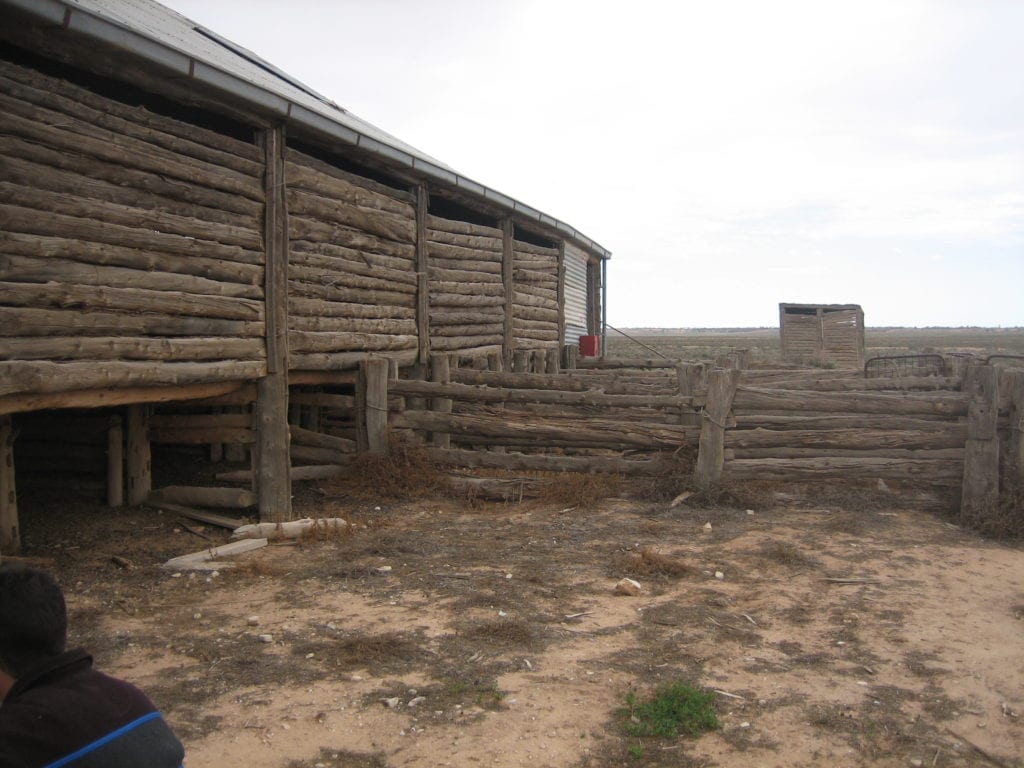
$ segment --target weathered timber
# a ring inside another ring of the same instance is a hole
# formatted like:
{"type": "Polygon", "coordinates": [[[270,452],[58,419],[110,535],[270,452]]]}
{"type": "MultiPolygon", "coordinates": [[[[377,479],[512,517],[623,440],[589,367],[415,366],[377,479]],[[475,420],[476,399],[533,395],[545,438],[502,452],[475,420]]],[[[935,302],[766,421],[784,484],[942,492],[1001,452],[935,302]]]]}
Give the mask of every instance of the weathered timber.
{"type": "Polygon", "coordinates": [[[219,508],[246,508],[256,506],[257,502],[256,494],[248,490],[226,487],[174,486],[168,486],[157,490],[152,491],[148,498],[154,502],[163,502],[188,506],[195,506],[219,508]]]}
{"type": "Polygon", "coordinates": [[[501,308],[481,308],[471,311],[431,308],[429,315],[429,321],[432,326],[466,325],[482,323],[493,323],[502,322],[505,311],[501,308]]]}
{"type": "Polygon", "coordinates": [[[964,461],[965,448],[913,449],[890,448],[878,449],[808,448],[800,447],[774,447],[772,448],[727,448],[726,452],[736,459],[783,458],[858,458],[893,458],[946,460],[964,461]]]}
{"type": "Polygon", "coordinates": [[[922,415],[937,414],[950,417],[964,416],[967,412],[967,397],[957,393],[825,393],[806,391],[771,390],[740,386],[736,394],[735,403],[736,410],[811,411],[820,411],[907,415],[922,415]]]}
{"type": "Polygon", "coordinates": [[[14,204],[0,204],[0,230],[50,237],[78,239],[117,246],[157,251],[173,254],[202,256],[249,264],[259,264],[262,260],[259,253],[243,247],[159,230],[136,227],[30,208],[14,204]]]}
{"type": "Polygon", "coordinates": [[[348,171],[293,149],[288,149],[286,156],[287,163],[285,171],[288,185],[300,188],[310,189],[328,197],[370,208],[376,208],[412,217],[412,206],[414,202],[414,195],[403,189],[398,189],[348,171]]]}
{"type": "Polygon", "coordinates": [[[159,444],[197,445],[227,444],[244,445],[254,444],[256,438],[255,434],[250,428],[230,427],[163,427],[161,428],[150,428],[149,435],[151,442],[159,444]]]}
{"type": "Polygon", "coordinates": [[[266,271],[265,279],[267,368],[265,376],[258,381],[255,417],[256,439],[253,451],[254,486],[257,493],[260,520],[266,522],[281,522],[292,517],[288,413],[288,372],[290,353],[287,317],[288,287],[289,220],[285,196],[284,154],[285,148],[283,128],[270,128],[259,134],[259,142],[264,154],[263,192],[265,201],[264,232],[266,271]]]}
{"type": "Polygon", "coordinates": [[[432,284],[429,294],[430,303],[432,307],[500,307],[505,305],[504,296],[469,295],[458,293],[437,292],[432,284]]]}
{"type": "Polygon", "coordinates": [[[556,472],[609,473],[631,476],[660,476],[672,473],[677,467],[675,462],[667,458],[644,460],[635,460],[616,457],[592,457],[556,456],[537,454],[502,453],[462,450],[448,450],[429,448],[425,451],[431,460],[442,465],[466,468],[483,468],[556,472]]]}
{"type": "Polygon", "coordinates": [[[531,295],[520,290],[518,285],[513,289],[512,302],[515,305],[521,305],[529,307],[537,307],[545,309],[557,311],[558,307],[556,298],[554,294],[549,298],[531,295]]]}
{"type": "Polygon", "coordinates": [[[362,208],[355,205],[347,205],[312,192],[289,189],[287,198],[290,214],[310,216],[329,224],[338,224],[354,228],[381,237],[399,242],[413,243],[415,239],[415,223],[412,217],[403,217],[371,208],[362,208]]]}
{"type": "Polygon", "coordinates": [[[964,464],[956,459],[937,460],[833,457],[829,458],[799,459],[734,459],[726,464],[721,478],[728,481],[749,480],[771,480],[804,481],[842,479],[890,479],[923,480],[928,482],[954,485],[960,483],[964,464]]]}
{"type": "Polygon", "coordinates": [[[6,96],[0,95],[0,126],[4,133],[40,143],[59,150],[83,154],[108,162],[144,170],[257,200],[261,199],[262,193],[258,179],[212,163],[187,157],[111,131],[100,129],[89,129],[85,123],[49,110],[34,107],[6,96]]]}
{"type": "MultiPolygon", "coordinates": [[[[214,295],[241,296],[258,299],[263,298],[262,282],[264,269],[259,265],[193,255],[182,255],[161,251],[155,247],[146,250],[66,237],[48,237],[36,234],[29,235],[7,231],[0,231],[0,253],[35,258],[32,269],[39,270],[43,268],[40,262],[57,259],[102,267],[124,268],[124,272],[102,271],[103,284],[113,285],[112,280],[130,275],[136,278],[140,287],[179,290],[214,295]],[[199,278],[178,283],[168,283],[169,275],[199,278]]],[[[66,264],[61,264],[62,272],[70,267],[66,264]]],[[[88,273],[84,273],[78,279],[84,278],[88,273]]]]}
{"type": "Polygon", "coordinates": [[[380,288],[382,282],[386,285],[393,283],[411,286],[411,290],[406,289],[405,292],[415,292],[418,278],[412,269],[401,269],[385,265],[369,263],[362,258],[348,257],[340,257],[334,254],[325,254],[308,251],[292,251],[290,255],[290,265],[308,268],[299,274],[310,275],[309,269],[325,271],[324,277],[357,276],[364,278],[374,278],[374,281],[353,283],[354,287],[380,288]]]}
{"type": "Polygon", "coordinates": [[[436,351],[461,351],[467,349],[478,349],[484,346],[501,345],[503,337],[500,333],[491,335],[469,336],[437,336],[432,339],[432,349],[436,351]]]}
{"type": "MultiPolygon", "coordinates": [[[[290,468],[289,473],[292,481],[303,481],[325,479],[343,474],[349,469],[349,463],[340,464],[294,466],[290,468]]],[[[237,470],[215,474],[216,479],[223,482],[236,482],[243,483],[251,481],[253,474],[251,470],[237,470]]]]}
{"type": "MultiPolygon", "coordinates": [[[[332,450],[336,452],[356,452],[356,441],[333,436],[292,425],[290,431],[293,446],[300,445],[332,450]]],[[[292,402],[296,402],[293,396],[292,402]]]]}
{"type": "Polygon", "coordinates": [[[424,184],[418,184],[415,190],[415,248],[417,287],[416,298],[416,321],[418,337],[416,362],[419,367],[425,365],[429,357],[431,344],[430,329],[430,312],[431,306],[427,220],[430,200],[428,187],[424,184]]]}
{"type": "Polygon", "coordinates": [[[290,327],[293,331],[346,333],[363,334],[379,334],[395,336],[413,336],[417,333],[415,320],[386,318],[382,319],[347,318],[315,316],[309,317],[291,315],[289,319],[290,327]]]}
{"type": "MultiPolygon", "coordinates": [[[[80,307],[88,310],[99,309],[132,312],[148,311],[182,316],[251,321],[262,321],[262,303],[249,299],[137,288],[106,287],[99,285],[63,285],[58,283],[0,282],[0,301],[7,305],[35,306],[80,307]]],[[[22,258],[0,256],[0,270],[4,270],[10,259],[22,258]]]]}
{"type": "Polygon", "coordinates": [[[70,194],[80,198],[89,198],[129,208],[165,211],[175,217],[198,220],[232,228],[228,231],[256,231],[258,221],[255,215],[235,213],[231,211],[165,197],[141,190],[115,184],[19,158],[4,157],[0,165],[0,179],[25,187],[34,188],[52,194],[70,194]]]}
{"type": "Polygon", "coordinates": [[[415,320],[415,310],[409,307],[381,306],[370,304],[328,301],[290,296],[288,300],[290,315],[295,316],[324,317],[359,319],[392,319],[415,320]]]}
{"type": "Polygon", "coordinates": [[[334,409],[349,410],[355,407],[355,397],[350,395],[342,395],[329,393],[313,392],[295,392],[290,395],[291,401],[303,405],[311,405],[334,409]]]}
{"type": "Polygon", "coordinates": [[[518,441],[522,444],[548,445],[554,443],[592,447],[603,447],[616,449],[635,448],[657,449],[674,448],[697,436],[696,429],[672,425],[630,424],[610,421],[588,420],[584,426],[570,420],[538,423],[510,418],[452,415],[418,411],[391,414],[389,420],[393,427],[416,429],[477,437],[483,442],[492,437],[518,441]]]}
{"type": "Polygon", "coordinates": [[[47,393],[86,389],[124,386],[190,384],[222,380],[237,380],[256,379],[264,374],[265,364],[257,361],[247,362],[240,361],[205,363],[183,363],[109,362],[101,366],[86,362],[18,361],[0,361],[0,396],[22,393],[47,393]]]}
{"type": "Polygon", "coordinates": [[[708,373],[707,397],[703,415],[703,422],[700,433],[698,455],[694,473],[694,480],[698,487],[707,487],[717,482],[721,476],[724,460],[725,430],[739,379],[738,371],[715,369],[708,373]]]}
{"type": "MultiPolygon", "coordinates": [[[[431,383],[439,387],[450,386],[451,373],[450,358],[446,355],[432,355],[430,362],[431,383]]],[[[451,414],[453,407],[452,399],[435,394],[431,395],[430,406],[433,411],[443,414],[451,414]]],[[[449,432],[439,432],[430,434],[430,441],[433,446],[444,449],[449,449],[451,440],[449,432]]],[[[389,384],[391,392],[399,392],[396,388],[398,381],[394,381],[389,384]]],[[[413,382],[418,384],[428,382],[413,382]]]]}
{"type": "Polygon", "coordinates": [[[292,461],[306,461],[318,464],[335,464],[343,459],[345,452],[332,448],[326,448],[307,445],[293,444],[290,449],[290,453],[292,461]]]}
{"type": "Polygon", "coordinates": [[[571,378],[562,374],[553,375],[547,374],[524,374],[508,372],[484,371],[472,371],[461,369],[454,369],[452,373],[452,381],[457,383],[471,385],[481,385],[489,387],[506,387],[510,389],[538,389],[580,392],[588,389],[585,382],[571,378]]]}
{"type": "Polygon", "coordinates": [[[500,277],[501,273],[501,266],[500,261],[487,261],[464,259],[448,259],[431,256],[429,263],[431,267],[449,270],[465,270],[476,273],[483,273],[500,277]]]}
{"type": "Polygon", "coordinates": [[[416,282],[401,281],[363,275],[344,269],[343,264],[339,268],[329,267],[322,265],[306,266],[301,258],[289,264],[289,275],[290,279],[300,282],[324,283],[329,285],[353,289],[363,289],[371,291],[389,291],[410,294],[416,294],[416,282]]]}
{"type": "Polygon", "coordinates": [[[257,162],[261,161],[261,155],[255,146],[214,131],[148,111],[143,107],[133,106],[109,99],[66,80],[45,75],[36,70],[4,61],[0,63],[0,69],[6,81],[12,81],[31,86],[42,94],[60,96],[109,115],[117,116],[140,126],[182,138],[257,162]]]}
{"type": "Polygon", "coordinates": [[[996,367],[989,365],[972,365],[965,376],[964,387],[968,399],[967,429],[968,437],[965,447],[962,481],[961,513],[978,518],[992,514],[998,505],[999,485],[1000,442],[997,433],[998,411],[998,384],[996,367]]]}
{"type": "Polygon", "coordinates": [[[263,339],[203,338],[45,337],[12,338],[0,337],[0,359],[41,360],[140,360],[193,361],[227,359],[260,360],[265,356],[263,339]]]}
{"type": "Polygon", "coordinates": [[[148,505],[170,512],[189,519],[232,530],[236,529],[245,523],[244,519],[231,517],[205,510],[195,509],[191,507],[151,498],[146,501],[148,505]]]}
{"type": "Polygon", "coordinates": [[[500,240],[502,236],[502,230],[499,228],[457,220],[448,219],[430,214],[427,218],[427,226],[433,230],[493,238],[500,240]]]}
{"type": "Polygon", "coordinates": [[[156,414],[150,417],[149,422],[150,429],[218,429],[222,428],[231,429],[250,429],[252,419],[250,414],[233,412],[223,413],[174,413],[156,414]]]}
{"type": "Polygon", "coordinates": [[[415,257],[414,244],[401,242],[381,237],[362,230],[343,225],[324,222],[304,216],[292,215],[288,217],[290,237],[295,239],[328,242],[355,249],[410,259],[415,257]]]}
{"type": "MultiPolygon", "coordinates": [[[[515,389],[503,386],[475,386],[470,384],[454,383],[445,384],[406,380],[399,380],[390,383],[391,391],[396,394],[430,397],[444,397],[466,401],[488,403],[549,403],[565,405],[623,407],[660,407],[677,408],[691,405],[692,399],[678,396],[624,395],[608,395],[598,391],[560,390],[520,388],[515,389]]],[[[520,378],[521,374],[504,375],[513,380],[520,378]]],[[[542,378],[553,374],[525,374],[542,378]]],[[[454,377],[461,378],[468,372],[459,371],[454,377]]]]}
{"type": "MultiPolygon", "coordinates": [[[[935,376],[867,379],[862,376],[857,377],[839,378],[776,380],[771,382],[770,387],[774,389],[793,390],[805,389],[813,391],[834,392],[879,391],[958,391],[960,383],[958,378],[935,376]]],[[[755,386],[764,387],[769,386],[758,382],[755,386]]]]}
{"type": "Polygon", "coordinates": [[[432,266],[427,270],[430,280],[441,283],[464,283],[474,286],[478,284],[501,284],[501,276],[487,272],[478,272],[467,269],[451,269],[432,266]]]}
{"type": "Polygon", "coordinates": [[[387,275],[402,272],[411,276],[416,270],[416,262],[413,254],[395,255],[375,252],[362,248],[355,248],[320,240],[305,240],[292,237],[289,242],[290,253],[301,254],[300,259],[309,256],[322,256],[337,260],[345,264],[360,263],[375,269],[388,270],[387,275]]]}
{"type": "Polygon", "coordinates": [[[103,182],[115,187],[127,189],[154,196],[161,200],[201,206],[203,218],[213,216],[215,220],[230,221],[229,216],[253,217],[259,215],[262,207],[257,201],[232,193],[213,189],[179,179],[168,178],[158,173],[112,163],[83,154],[56,149],[14,136],[0,136],[0,156],[16,159],[77,176],[80,184],[103,182]]]}
{"type": "Polygon", "coordinates": [[[400,335],[328,331],[322,332],[291,331],[288,335],[289,346],[296,354],[318,352],[353,351],[359,350],[372,351],[381,351],[415,349],[417,345],[417,337],[413,335],[400,335]]]}
{"type": "Polygon", "coordinates": [[[9,416],[0,416],[0,551],[8,554],[20,550],[20,533],[15,476],[14,451],[14,444],[17,434],[9,416]]]}
{"type": "Polygon", "coordinates": [[[504,325],[502,322],[478,322],[478,323],[462,325],[437,325],[432,330],[432,335],[441,337],[446,336],[489,336],[502,333],[504,325]]]}
{"type": "MultiPolygon", "coordinates": [[[[156,292],[176,292],[166,299],[189,304],[213,298],[213,307],[224,305],[230,299],[237,300],[244,306],[253,299],[262,300],[262,290],[257,286],[213,280],[195,276],[119,267],[100,266],[56,258],[38,258],[4,254],[5,244],[0,240],[0,274],[3,278],[4,303],[73,303],[86,304],[94,300],[100,289],[132,289],[156,292]],[[61,285],[33,286],[28,284],[49,282],[65,283],[61,285]],[[79,290],[79,286],[87,286],[93,290],[79,290]]],[[[258,317],[259,301],[251,303],[257,308],[255,313],[249,312],[245,317],[258,317]]]]}
{"type": "MultiPolygon", "coordinates": [[[[307,353],[303,354],[291,353],[289,357],[289,364],[292,370],[308,371],[327,370],[341,371],[358,367],[359,363],[372,353],[366,352],[338,352],[336,353],[307,353]]],[[[373,353],[374,355],[396,361],[400,365],[409,365],[416,361],[417,355],[417,350],[407,350],[373,353]]]]}
{"type": "Polygon", "coordinates": [[[502,249],[500,237],[495,237],[448,232],[436,229],[428,229],[430,241],[436,245],[453,245],[468,250],[489,251],[491,256],[497,261],[502,249]]]}
{"type": "Polygon", "coordinates": [[[966,440],[966,426],[940,416],[925,417],[921,416],[913,417],[874,415],[837,415],[833,414],[811,415],[795,415],[791,412],[767,413],[735,412],[737,428],[744,430],[759,428],[774,430],[826,430],[861,429],[938,431],[957,430],[957,434],[966,440]]]}
{"type": "Polygon", "coordinates": [[[894,430],[849,427],[835,430],[767,430],[763,429],[741,430],[730,430],[725,436],[725,446],[731,448],[761,448],[780,447],[803,448],[840,448],[864,450],[901,448],[916,449],[962,448],[964,441],[964,431],[962,425],[948,424],[928,431],[894,430]]]}
{"type": "Polygon", "coordinates": [[[577,368],[582,369],[639,369],[662,368],[674,368],[681,362],[677,359],[657,358],[648,359],[640,358],[618,358],[599,357],[595,358],[581,358],[578,363],[577,368]]]}
{"type": "Polygon", "coordinates": [[[148,432],[149,406],[141,404],[133,404],[127,408],[126,449],[127,489],[127,503],[133,506],[143,503],[149,495],[152,486],[151,449],[148,432]]]}
{"type": "Polygon", "coordinates": [[[377,454],[387,452],[388,404],[388,384],[389,364],[386,359],[370,358],[360,362],[356,393],[356,402],[358,433],[358,446],[360,450],[377,454]]]}
{"type": "Polygon", "coordinates": [[[486,478],[461,475],[450,475],[446,480],[449,490],[455,493],[463,495],[470,499],[479,499],[509,502],[518,502],[526,498],[535,497],[544,482],[535,478],[486,478]]]}
{"type": "Polygon", "coordinates": [[[0,414],[63,408],[98,408],[137,403],[153,403],[217,397],[229,397],[228,393],[244,392],[245,384],[241,382],[217,382],[195,385],[140,387],[131,387],[112,389],[91,389],[53,393],[38,393],[0,397],[0,414]]]}
{"type": "Polygon", "coordinates": [[[415,294],[388,290],[374,290],[351,288],[344,286],[297,280],[289,280],[288,285],[289,295],[294,296],[318,299],[334,302],[365,304],[370,305],[387,305],[398,307],[414,308],[416,301],[415,294]]]}

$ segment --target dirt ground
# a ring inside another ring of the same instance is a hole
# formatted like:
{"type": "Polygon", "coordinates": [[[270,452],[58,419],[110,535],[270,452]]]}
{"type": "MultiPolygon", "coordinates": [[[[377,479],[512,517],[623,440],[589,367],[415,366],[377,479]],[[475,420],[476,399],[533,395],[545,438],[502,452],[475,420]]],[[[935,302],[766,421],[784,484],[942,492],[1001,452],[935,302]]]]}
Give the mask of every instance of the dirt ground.
{"type": "MultiPolygon", "coordinates": [[[[156,701],[187,746],[187,768],[374,768],[406,766],[796,766],[1024,766],[1024,548],[988,541],[882,493],[847,494],[841,507],[822,500],[707,509],[617,497],[580,510],[542,502],[472,506],[447,500],[354,505],[323,491],[303,490],[300,512],[345,517],[357,525],[342,535],[267,548],[235,558],[236,567],[214,574],[169,572],[158,567],[167,558],[209,546],[172,515],[151,510],[111,511],[85,502],[70,504],[24,498],[24,554],[56,572],[67,590],[74,642],[92,649],[101,668],[139,684],[156,701]],[[660,685],[678,680],[715,691],[720,729],[694,740],[625,737],[619,712],[630,690],[642,697],[660,685]],[[626,575],[643,583],[638,596],[616,596],[612,587],[626,575]]],[[[221,544],[228,533],[205,527],[202,532],[221,544]]]]}

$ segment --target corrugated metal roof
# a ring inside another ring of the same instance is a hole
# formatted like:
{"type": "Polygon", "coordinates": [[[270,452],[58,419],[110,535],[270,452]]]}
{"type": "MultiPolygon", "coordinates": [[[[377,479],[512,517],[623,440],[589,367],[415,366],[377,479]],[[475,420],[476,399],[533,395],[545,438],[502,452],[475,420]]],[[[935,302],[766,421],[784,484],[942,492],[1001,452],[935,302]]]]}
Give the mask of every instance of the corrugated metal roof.
{"type": "Polygon", "coordinates": [[[401,164],[550,227],[554,227],[607,259],[611,253],[568,225],[488,187],[458,174],[455,170],[362,119],[273,66],[259,56],[153,0],[0,0],[0,5],[16,6],[37,16],[59,22],[75,32],[104,41],[174,71],[230,93],[271,112],[401,164]]]}

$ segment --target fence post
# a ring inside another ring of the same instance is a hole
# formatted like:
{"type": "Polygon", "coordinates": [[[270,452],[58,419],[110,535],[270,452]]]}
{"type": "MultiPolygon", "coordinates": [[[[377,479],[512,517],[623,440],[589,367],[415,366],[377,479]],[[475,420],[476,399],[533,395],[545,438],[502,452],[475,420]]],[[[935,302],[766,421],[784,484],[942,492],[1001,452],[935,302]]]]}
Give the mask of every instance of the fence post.
{"type": "Polygon", "coordinates": [[[1009,403],[1010,434],[1009,439],[1006,486],[1010,488],[1024,490],[1024,371],[1007,371],[1003,373],[1010,376],[1009,403]]]}
{"type": "Polygon", "coordinates": [[[148,432],[149,406],[141,404],[127,406],[127,487],[128,491],[127,500],[129,505],[135,506],[143,503],[149,495],[152,487],[151,462],[151,449],[148,432]]]}
{"type": "Polygon", "coordinates": [[[721,478],[724,462],[724,447],[725,425],[732,405],[739,379],[739,371],[734,369],[714,369],[708,373],[707,394],[704,409],[694,480],[697,486],[703,488],[710,486],[721,478]]]}
{"type": "Polygon", "coordinates": [[[998,502],[999,484],[999,442],[997,432],[998,404],[998,392],[997,371],[993,365],[974,365],[969,367],[964,383],[964,390],[969,399],[967,422],[968,437],[965,448],[963,481],[961,503],[961,514],[976,515],[990,513],[998,502]]]}
{"type": "Polygon", "coordinates": [[[358,423],[357,438],[357,449],[375,454],[385,453],[387,449],[388,399],[388,389],[389,361],[385,358],[370,358],[360,361],[356,390],[356,406],[358,423]]]}
{"type": "MultiPolygon", "coordinates": [[[[450,359],[448,355],[436,354],[431,356],[431,381],[445,385],[450,383],[450,359]]],[[[452,399],[435,397],[431,399],[431,410],[442,413],[451,414],[453,405],[452,399]]],[[[449,449],[451,444],[451,437],[449,432],[433,432],[431,436],[431,444],[438,448],[449,449]]]]}
{"type": "Polygon", "coordinates": [[[563,346],[564,362],[564,368],[567,370],[573,370],[577,368],[577,363],[579,352],[578,345],[573,344],[563,346]]]}
{"type": "Polygon", "coordinates": [[[20,548],[20,539],[15,478],[14,453],[13,446],[16,435],[10,416],[0,416],[0,551],[8,553],[16,551],[20,548]]]}
{"type": "Polygon", "coordinates": [[[118,416],[112,416],[108,427],[107,440],[107,505],[113,508],[122,507],[124,499],[124,452],[122,419],[118,416]]]}

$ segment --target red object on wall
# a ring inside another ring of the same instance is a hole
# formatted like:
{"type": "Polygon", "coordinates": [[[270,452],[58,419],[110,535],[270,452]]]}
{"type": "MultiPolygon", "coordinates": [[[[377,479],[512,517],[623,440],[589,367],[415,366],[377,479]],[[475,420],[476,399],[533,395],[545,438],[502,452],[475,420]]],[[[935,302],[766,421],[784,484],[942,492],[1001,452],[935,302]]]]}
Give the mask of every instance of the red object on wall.
{"type": "Polygon", "coordinates": [[[596,335],[583,335],[579,337],[579,347],[580,355],[584,357],[595,357],[599,356],[599,337],[596,335]]]}

